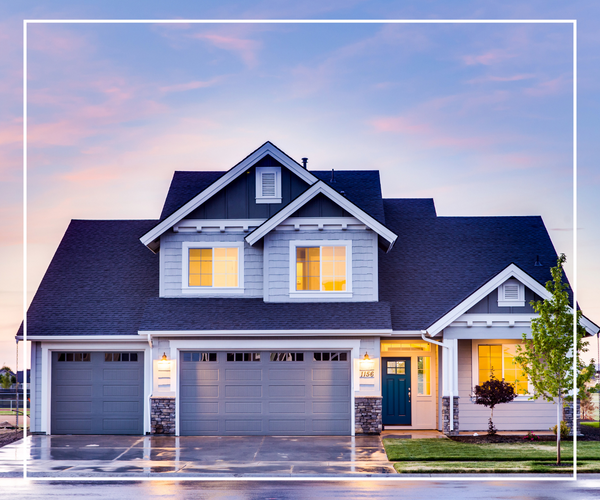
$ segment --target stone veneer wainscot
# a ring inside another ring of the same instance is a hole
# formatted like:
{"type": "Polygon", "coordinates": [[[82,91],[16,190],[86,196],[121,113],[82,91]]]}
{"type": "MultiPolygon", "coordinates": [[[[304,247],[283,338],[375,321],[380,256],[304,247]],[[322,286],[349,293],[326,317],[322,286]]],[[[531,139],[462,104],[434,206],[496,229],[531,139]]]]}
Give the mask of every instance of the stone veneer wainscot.
{"type": "Polygon", "coordinates": [[[355,398],[355,434],[380,434],[382,431],[382,396],[364,396],[355,398]]]}
{"type": "Polygon", "coordinates": [[[176,419],[175,410],[175,398],[159,397],[151,397],[151,434],[175,434],[176,419]]]}

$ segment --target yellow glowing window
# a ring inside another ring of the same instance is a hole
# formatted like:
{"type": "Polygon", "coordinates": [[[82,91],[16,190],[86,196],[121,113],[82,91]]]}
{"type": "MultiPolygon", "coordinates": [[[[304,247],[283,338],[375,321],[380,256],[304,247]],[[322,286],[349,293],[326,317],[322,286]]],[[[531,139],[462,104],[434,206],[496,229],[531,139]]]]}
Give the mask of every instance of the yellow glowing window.
{"type": "Polygon", "coordinates": [[[517,394],[528,394],[528,380],[526,375],[514,359],[516,352],[516,345],[480,345],[478,354],[479,368],[479,385],[489,380],[493,374],[496,379],[502,379],[513,384],[517,394]]]}
{"type": "Polygon", "coordinates": [[[189,287],[238,287],[238,248],[215,248],[189,249],[189,287]]]}
{"type": "Polygon", "coordinates": [[[346,246],[325,246],[321,247],[296,247],[296,290],[301,291],[307,290],[318,291],[346,291],[346,246]]]}
{"type": "Polygon", "coordinates": [[[430,376],[431,372],[430,367],[431,358],[427,356],[417,356],[418,391],[418,395],[423,395],[427,396],[431,395],[431,391],[430,376]]]}

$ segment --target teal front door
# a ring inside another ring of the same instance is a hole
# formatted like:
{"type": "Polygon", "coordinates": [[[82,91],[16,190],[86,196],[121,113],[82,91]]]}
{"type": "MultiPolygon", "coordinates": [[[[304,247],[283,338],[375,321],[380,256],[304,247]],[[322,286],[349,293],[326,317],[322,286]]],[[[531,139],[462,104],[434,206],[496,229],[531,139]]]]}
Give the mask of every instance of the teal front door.
{"type": "Polygon", "coordinates": [[[383,358],[382,383],[382,421],[383,425],[411,425],[411,395],[410,358],[405,358],[395,357],[393,358],[383,358]]]}

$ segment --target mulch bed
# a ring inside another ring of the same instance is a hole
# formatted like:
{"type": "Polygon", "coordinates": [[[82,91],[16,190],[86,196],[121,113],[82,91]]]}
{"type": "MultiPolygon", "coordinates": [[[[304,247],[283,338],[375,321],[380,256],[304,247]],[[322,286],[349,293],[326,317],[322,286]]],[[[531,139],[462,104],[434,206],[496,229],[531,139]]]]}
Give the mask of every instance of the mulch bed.
{"type": "MultiPolygon", "coordinates": [[[[523,435],[500,435],[488,436],[486,433],[478,436],[467,436],[463,435],[449,437],[454,441],[476,444],[493,443],[533,443],[542,441],[549,442],[556,442],[556,436],[552,435],[544,435],[538,436],[539,440],[534,441],[523,439],[523,435]]],[[[600,433],[596,432],[596,434],[586,433],[586,430],[582,429],[583,436],[578,436],[578,441],[600,441],[600,433]]],[[[568,437],[568,438],[560,440],[568,442],[572,441],[572,437],[568,437]]],[[[593,429],[594,431],[598,431],[598,429],[593,429]]]]}
{"type": "Polygon", "coordinates": [[[23,431],[15,432],[16,431],[12,431],[8,432],[2,433],[0,435],[0,447],[2,447],[20,439],[23,437],[23,431]]]}

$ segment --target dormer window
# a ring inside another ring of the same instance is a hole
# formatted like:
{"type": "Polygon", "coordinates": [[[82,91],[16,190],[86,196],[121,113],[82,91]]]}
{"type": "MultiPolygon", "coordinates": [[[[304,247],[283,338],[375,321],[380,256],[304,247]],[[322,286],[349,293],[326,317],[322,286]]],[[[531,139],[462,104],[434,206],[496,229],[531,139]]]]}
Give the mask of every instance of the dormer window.
{"type": "Polygon", "coordinates": [[[524,285],[515,279],[509,279],[498,288],[498,307],[523,307],[525,303],[524,285]]]}
{"type": "Polygon", "coordinates": [[[256,203],[281,203],[282,199],[281,192],[281,167],[256,167],[256,203]]]}

